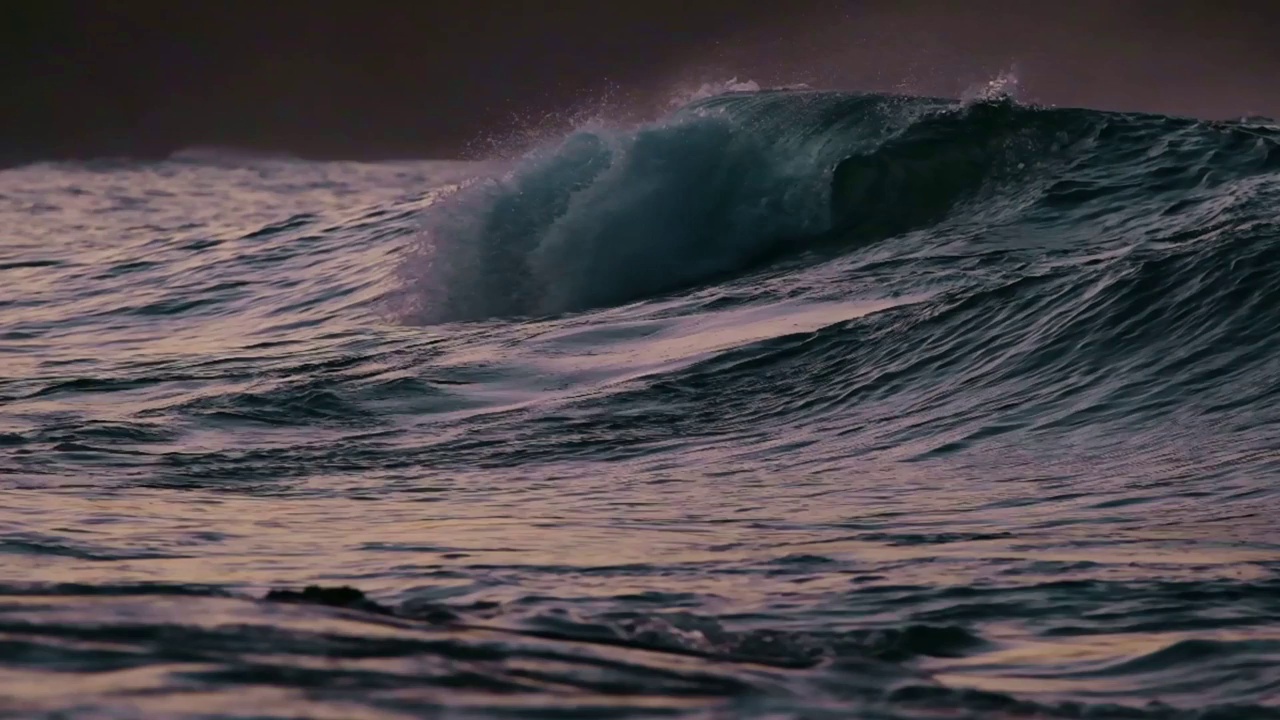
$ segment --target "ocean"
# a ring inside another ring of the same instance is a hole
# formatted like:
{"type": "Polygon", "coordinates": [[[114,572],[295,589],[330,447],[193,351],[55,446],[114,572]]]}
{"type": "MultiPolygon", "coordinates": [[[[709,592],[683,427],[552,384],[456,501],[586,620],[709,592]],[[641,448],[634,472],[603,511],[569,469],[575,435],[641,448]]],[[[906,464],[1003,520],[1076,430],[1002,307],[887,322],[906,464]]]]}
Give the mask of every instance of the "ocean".
{"type": "Polygon", "coordinates": [[[1261,118],[1219,121],[1024,105],[999,93],[958,100],[790,89],[734,91],[697,98],[641,124],[592,122],[490,162],[321,162],[204,148],[156,161],[118,159],[30,164],[0,173],[0,717],[22,718],[493,718],[1280,719],[1280,124],[1261,118]]]}

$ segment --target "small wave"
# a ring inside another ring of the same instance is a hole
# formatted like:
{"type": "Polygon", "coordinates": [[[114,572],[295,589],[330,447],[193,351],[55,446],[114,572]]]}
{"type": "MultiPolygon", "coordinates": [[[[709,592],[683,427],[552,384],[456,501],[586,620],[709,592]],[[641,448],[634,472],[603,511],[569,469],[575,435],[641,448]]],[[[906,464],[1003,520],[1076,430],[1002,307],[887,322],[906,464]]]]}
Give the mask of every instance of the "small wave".
{"type": "Polygon", "coordinates": [[[694,88],[690,88],[675,92],[668,100],[669,109],[677,109],[698,101],[730,93],[741,93],[758,92],[762,89],[759,84],[751,80],[740,80],[736,77],[724,82],[711,82],[703,83],[694,88]]]}
{"type": "Polygon", "coordinates": [[[238,165],[261,161],[297,161],[296,157],[287,153],[229,146],[199,145],[179,149],[169,154],[167,158],[170,162],[216,165],[238,165]]]}
{"type": "Polygon", "coordinates": [[[0,554],[13,554],[66,557],[81,560],[106,562],[126,560],[176,559],[184,556],[161,551],[146,549],[117,549],[100,547],[62,537],[36,533],[12,533],[0,536],[0,554]]]}

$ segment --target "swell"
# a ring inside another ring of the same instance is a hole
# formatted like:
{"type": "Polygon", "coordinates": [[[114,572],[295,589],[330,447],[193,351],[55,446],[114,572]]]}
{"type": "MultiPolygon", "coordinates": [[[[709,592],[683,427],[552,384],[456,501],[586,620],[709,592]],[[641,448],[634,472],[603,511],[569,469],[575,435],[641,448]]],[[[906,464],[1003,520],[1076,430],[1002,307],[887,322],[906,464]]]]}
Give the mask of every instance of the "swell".
{"type": "Polygon", "coordinates": [[[1267,124],[1209,123],[1156,116],[1026,107],[1005,99],[960,103],[933,99],[817,92],[771,91],[717,96],[692,103],[660,121],[624,131],[587,126],[556,144],[532,152],[507,174],[469,183],[430,211],[420,245],[402,267],[404,314],[410,321],[429,322],[557,313],[620,304],[752,271],[763,263],[820,250],[825,257],[912,231],[928,231],[936,238],[994,224],[1059,229],[1069,239],[1122,223],[1139,236],[1138,222],[1194,215],[1214,190],[1280,169],[1280,135],[1267,124]]]}
{"type": "MultiPolygon", "coordinates": [[[[868,260],[856,252],[842,257],[848,285],[864,287],[910,284],[910,278],[945,276],[941,291],[915,302],[803,333],[786,334],[727,350],[683,368],[641,378],[579,401],[496,422],[500,432],[529,438],[508,452],[496,452],[483,433],[473,440],[486,461],[512,465],[570,457],[641,458],[660,450],[697,448],[703,441],[721,446],[782,450],[791,470],[852,458],[963,463],[1018,467],[1027,461],[1049,469],[1059,462],[1073,463],[1073,472],[1131,472],[1156,458],[1206,482],[1244,464],[1257,465],[1280,446],[1265,429],[1280,419],[1275,407],[1280,356],[1280,254],[1275,251],[1280,224],[1261,221],[1242,207],[1256,204],[1256,196],[1225,212],[1233,219],[1209,225],[1170,226],[1136,246],[1077,247],[1027,260],[1009,253],[960,258],[945,252],[923,253],[914,244],[908,257],[868,260]],[[1077,467],[1080,452],[1095,460],[1092,468],[1077,467]]],[[[451,446],[461,462],[474,461],[467,442],[451,446]]]]}

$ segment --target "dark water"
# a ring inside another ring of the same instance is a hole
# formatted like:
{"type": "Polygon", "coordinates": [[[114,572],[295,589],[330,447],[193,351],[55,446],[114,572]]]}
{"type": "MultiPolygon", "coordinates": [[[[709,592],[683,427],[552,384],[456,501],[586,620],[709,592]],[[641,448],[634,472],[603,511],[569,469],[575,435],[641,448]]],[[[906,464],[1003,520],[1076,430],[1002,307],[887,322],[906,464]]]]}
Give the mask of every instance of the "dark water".
{"type": "Polygon", "coordinates": [[[0,172],[0,713],[6,717],[1073,718],[1280,718],[1280,129],[1264,121],[1220,123],[1077,110],[804,92],[756,92],[703,99],[657,123],[624,131],[587,127],[512,164],[320,163],[191,152],[160,163],[43,164],[0,172]],[[308,584],[361,591],[294,594],[308,584]]]}

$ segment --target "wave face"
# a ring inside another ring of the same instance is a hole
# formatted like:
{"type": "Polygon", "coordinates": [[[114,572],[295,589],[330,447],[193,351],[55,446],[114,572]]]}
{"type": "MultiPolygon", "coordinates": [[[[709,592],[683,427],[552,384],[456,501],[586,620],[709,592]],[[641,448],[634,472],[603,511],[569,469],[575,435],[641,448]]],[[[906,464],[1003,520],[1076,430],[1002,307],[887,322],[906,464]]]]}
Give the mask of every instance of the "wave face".
{"type": "Polygon", "coordinates": [[[0,715],[23,717],[337,717],[1016,718],[1162,720],[1280,718],[1280,206],[1280,128],[1263,119],[1222,122],[1027,106],[997,96],[968,101],[790,90],[702,94],[660,121],[624,130],[590,125],[511,163],[317,163],[196,149],[162,161],[38,164],[0,174],[0,508],[0,715]]]}

